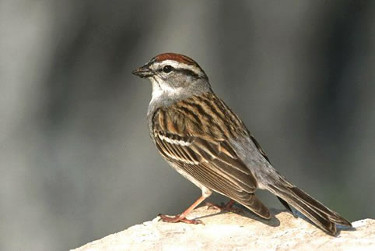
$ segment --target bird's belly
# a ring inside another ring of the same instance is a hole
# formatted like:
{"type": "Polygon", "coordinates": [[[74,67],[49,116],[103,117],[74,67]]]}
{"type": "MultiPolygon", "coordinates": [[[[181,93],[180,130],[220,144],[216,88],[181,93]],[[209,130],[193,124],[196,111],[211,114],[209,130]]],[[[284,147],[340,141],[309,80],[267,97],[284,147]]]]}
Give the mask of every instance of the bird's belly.
{"type": "Polygon", "coordinates": [[[209,188],[205,186],[200,182],[192,176],[177,165],[173,163],[168,161],[169,164],[179,173],[184,177],[194,184],[202,190],[202,195],[206,197],[207,197],[213,192],[209,188]]]}

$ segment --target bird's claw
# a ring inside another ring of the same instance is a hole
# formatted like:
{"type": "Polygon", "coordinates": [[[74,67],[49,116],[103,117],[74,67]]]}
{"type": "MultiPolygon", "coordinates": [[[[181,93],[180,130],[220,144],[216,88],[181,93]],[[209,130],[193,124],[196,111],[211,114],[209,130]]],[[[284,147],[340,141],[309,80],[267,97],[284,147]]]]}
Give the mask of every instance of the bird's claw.
{"type": "Polygon", "coordinates": [[[187,219],[187,218],[182,216],[179,214],[175,216],[169,216],[161,214],[157,215],[160,217],[163,222],[175,223],[182,222],[188,224],[203,224],[203,222],[199,220],[191,219],[187,219]]]}

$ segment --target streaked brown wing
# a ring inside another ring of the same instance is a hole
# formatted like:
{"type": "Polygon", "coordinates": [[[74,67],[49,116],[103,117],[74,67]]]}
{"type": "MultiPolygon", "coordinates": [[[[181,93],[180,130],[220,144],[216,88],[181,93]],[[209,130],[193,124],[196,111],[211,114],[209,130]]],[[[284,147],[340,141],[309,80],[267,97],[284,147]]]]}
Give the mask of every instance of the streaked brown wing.
{"type": "Polygon", "coordinates": [[[194,178],[205,186],[232,199],[233,199],[247,207],[262,217],[266,218],[270,218],[270,214],[267,208],[255,197],[254,192],[257,187],[257,183],[253,175],[243,162],[239,159],[237,155],[231,147],[226,141],[214,141],[195,136],[180,136],[176,134],[170,134],[163,131],[158,131],[154,130],[154,136],[155,142],[162,155],[169,161],[174,163],[194,178]]]}

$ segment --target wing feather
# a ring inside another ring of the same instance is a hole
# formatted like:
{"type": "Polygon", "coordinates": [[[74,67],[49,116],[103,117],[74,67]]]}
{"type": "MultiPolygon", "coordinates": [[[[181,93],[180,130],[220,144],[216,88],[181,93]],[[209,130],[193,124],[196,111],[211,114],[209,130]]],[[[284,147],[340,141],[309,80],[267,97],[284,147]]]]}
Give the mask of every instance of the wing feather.
{"type": "Polygon", "coordinates": [[[160,108],[155,111],[151,117],[151,135],[158,149],[164,158],[175,167],[188,174],[187,178],[191,179],[196,184],[200,184],[207,188],[224,195],[242,204],[263,218],[270,218],[269,210],[257,199],[254,193],[257,188],[257,182],[251,171],[239,157],[234,149],[229,142],[228,137],[234,134],[247,134],[246,127],[241,128],[242,123],[236,116],[228,113],[222,114],[214,110],[220,108],[221,102],[216,96],[210,96],[215,99],[213,104],[205,101],[206,97],[193,97],[203,102],[192,102],[184,100],[167,108],[160,108]],[[229,120],[229,124],[226,124],[222,121],[226,116],[229,120]],[[215,121],[214,122],[208,114],[215,114],[215,121]],[[231,133],[227,133],[231,127],[231,133]]]}
{"type": "Polygon", "coordinates": [[[229,146],[220,142],[210,142],[201,138],[189,136],[189,138],[183,137],[176,135],[167,135],[162,132],[155,132],[155,142],[162,155],[169,161],[174,163],[183,170],[195,179],[210,189],[233,199],[242,204],[263,218],[270,218],[269,210],[257,199],[254,193],[257,186],[255,178],[245,165],[237,156],[232,149],[228,149],[229,146]]]}
{"type": "Polygon", "coordinates": [[[256,180],[250,171],[246,166],[234,153],[232,149],[227,149],[230,146],[221,142],[210,142],[204,139],[195,136],[188,136],[182,137],[177,135],[163,134],[163,132],[155,132],[155,142],[163,154],[169,161],[177,161],[177,164],[180,168],[185,169],[185,165],[196,165],[195,171],[199,171],[198,169],[209,173],[211,177],[216,179],[222,176],[238,186],[238,189],[243,190],[250,193],[254,192],[257,186],[256,180]],[[232,154],[228,156],[227,152],[232,152],[232,154]],[[206,165],[201,166],[202,163],[206,165]]]}

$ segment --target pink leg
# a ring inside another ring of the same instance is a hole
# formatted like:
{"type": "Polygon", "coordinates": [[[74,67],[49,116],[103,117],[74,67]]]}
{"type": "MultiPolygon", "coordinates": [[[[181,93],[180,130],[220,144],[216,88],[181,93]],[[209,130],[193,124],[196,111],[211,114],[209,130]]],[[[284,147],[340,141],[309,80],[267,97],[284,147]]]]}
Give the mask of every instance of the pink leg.
{"type": "Polygon", "coordinates": [[[191,206],[182,213],[175,216],[170,216],[159,214],[160,217],[162,221],[167,222],[175,223],[179,222],[183,222],[189,224],[201,224],[202,222],[198,220],[190,220],[185,217],[193,210],[202,202],[207,198],[203,196],[202,196],[196,200],[191,206]]]}
{"type": "Polygon", "coordinates": [[[235,201],[231,199],[225,204],[217,205],[207,202],[206,205],[210,208],[218,209],[223,211],[227,211],[237,213],[241,213],[242,211],[242,210],[237,208],[233,208],[233,206],[235,203],[235,201]]]}

